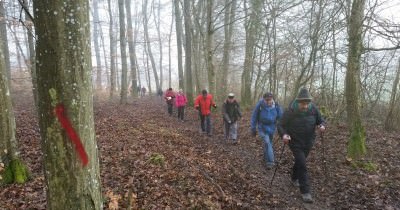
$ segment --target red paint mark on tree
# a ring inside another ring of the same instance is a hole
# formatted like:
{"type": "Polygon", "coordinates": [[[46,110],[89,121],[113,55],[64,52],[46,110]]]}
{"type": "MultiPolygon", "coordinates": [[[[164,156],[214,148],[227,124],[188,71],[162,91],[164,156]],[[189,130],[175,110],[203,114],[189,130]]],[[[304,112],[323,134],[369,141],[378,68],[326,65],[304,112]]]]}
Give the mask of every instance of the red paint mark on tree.
{"type": "Polygon", "coordinates": [[[86,166],[88,163],[88,157],[86,152],[84,148],[78,135],[72,126],[70,121],[67,117],[65,113],[65,109],[63,104],[58,104],[55,108],[54,110],[57,117],[61,125],[65,130],[67,134],[67,135],[71,140],[74,145],[77,152],[82,162],[83,166],[86,166]]]}

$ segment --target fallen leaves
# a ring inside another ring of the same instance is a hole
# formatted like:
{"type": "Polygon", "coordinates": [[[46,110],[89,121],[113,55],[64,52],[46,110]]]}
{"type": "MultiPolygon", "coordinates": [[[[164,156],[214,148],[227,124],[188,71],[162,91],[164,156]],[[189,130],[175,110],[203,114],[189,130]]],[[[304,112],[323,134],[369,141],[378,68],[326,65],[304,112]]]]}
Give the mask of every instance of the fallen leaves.
{"type": "MultiPolygon", "coordinates": [[[[186,120],[183,124],[175,117],[168,116],[164,103],[148,97],[136,100],[134,104],[122,105],[112,102],[95,103],[95,126],[100,158],[102,186],[106,200],[105,206],[109,209],[282,209],[304,209],[298,189],[290,185],[290,170],[292,166],[292,157],[290,150],[286,150],[280,163],[273,185],[268,185],[274,171],[264,169],[262,142],[257,138],[251,137],[248,129],[249,121],[241,120],[239,131],[240,145],[231,145],[223,139],[222,122],[218,114],[213,115],[213,138],[200,135],[198,115],[193,109],[186,109],[186,120]]],[[[400,194],[400,157],[396,154],[399,150],[398,135],[391,134],[377,141],[368,141],[368,147],[372,149],[369,157],[377,167],[375,171],[361,170],[354,169],[350,164],[353,160],[346,159],[347,134],[345,125],[331,125],[327,131],[325,145],[327,169],[330,173],[329,178],[325,177],[320,144],[316,144],[308,158],[308,166],[312,189],[315,194],[314,209],[398,209],[400,194]]],[[[0,209],[45,209],[46,202],[38,126],[34,111],[25,104],[16,107],[21,111],[17,112],[17,137],[20,142],[21,154],[32,172],[32,180],[23,185],[12,185],[0,187],[0,209]]],[[[368,136],[381,136],[380,130],[373,129],[368,136]]],[[[280,141],[275,138],[275,150],[280,148],[280,141]]],[[[251,112],[244,112],[244,119],[249,119],[251,112]]]]}

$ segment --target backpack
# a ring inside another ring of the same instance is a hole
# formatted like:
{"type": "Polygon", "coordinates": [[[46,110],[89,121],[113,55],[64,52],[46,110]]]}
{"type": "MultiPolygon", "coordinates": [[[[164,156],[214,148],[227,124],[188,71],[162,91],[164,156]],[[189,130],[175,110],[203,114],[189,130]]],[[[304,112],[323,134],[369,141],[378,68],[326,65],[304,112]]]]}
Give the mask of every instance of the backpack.
{"type": "MultiPolygon", "coordinates": [[[[260,114],[263,108],[264,110],[265,106],[264,107],[263,103],[260,102],[260,104],[257,115],[257,122],[259,122],[260,118],[260,114]]],[[[275,104],[275,108],[278,114],[280,111],[280,106],[276,101],[275,104]]]]}

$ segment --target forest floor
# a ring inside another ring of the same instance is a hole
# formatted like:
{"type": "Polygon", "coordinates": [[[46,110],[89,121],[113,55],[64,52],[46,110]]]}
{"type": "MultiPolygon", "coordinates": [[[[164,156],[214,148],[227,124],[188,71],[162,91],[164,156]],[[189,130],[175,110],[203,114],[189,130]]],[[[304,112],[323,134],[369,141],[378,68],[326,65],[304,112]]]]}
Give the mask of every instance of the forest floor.
{"type": "MultiPolygon", "coordinates": [[[[120,195],[118,202],[120,209],[125,209],[130,205],[138,209],[388,209],[400,209],[400,133],[386,133],[377,126],[368,126],[367,133],[368,162],[373,163],[357,169],[346,158],[346,143],[349,134],[344,124],[330,124],[324,136],[325,141],[322,145],[319,136],[315,145],[308,158],[308,166],[314,200],[314,204],[304,204],[301,200],[299,190],[290,184],[290,169],[293,163],[290,150],[285,148],[274,182],[269,186],[274,170],[267,170],[263,161],[262,144],[259,138],[251,137],[249,130],[250,111],[244,111],[244,117],[239,123],[239,144],[234,145],[223,139],[222,122],[219,107],[213,116],[213,136],[209,137],[200,133],[198,116],[193,108],[186,109],[186,119],[183,123],[175,117],[168,116],[165,103],[159,98],[149,96],[132,101],[127,105],[119,105],[117,101],[113,102],[96,100],[94,107],[96,138],[99,147],[101,174],[105,210],[112,199],[114,203],[120,195]],[[325,149],[326,166],[323,161],[323,145],[325,149]]],[[[31,180],[22,185],[0,186],[0,209],[45,209],[46,205],[45,187],[40,148],[38,121],[31,104],[22,97],[15,104],[17,131],[21,156],[28,166],[32,174],[31,180]]],[[[276,136],[274,140],[275,155],[277,160],[283,144],[276,136]]]]}

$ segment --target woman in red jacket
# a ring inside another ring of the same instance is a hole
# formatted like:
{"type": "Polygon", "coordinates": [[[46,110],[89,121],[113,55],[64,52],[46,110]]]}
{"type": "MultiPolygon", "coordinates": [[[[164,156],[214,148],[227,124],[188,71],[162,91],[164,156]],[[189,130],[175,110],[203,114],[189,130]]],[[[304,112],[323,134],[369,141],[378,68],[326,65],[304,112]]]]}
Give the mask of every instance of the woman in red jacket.
{"type": "Polygon", "coordinates": [[[175,104],[178,110],[178,119],[180,119],[183,123],[184,119],[184,111],[187,101],[187,99],[182,89],[180,89],[178,93],[176,95],[175,104]]]}
{"type": "Polygon", "coordinates": [[[207,93],[207,90],[202,90],[202,95],[197,96],[194,103],[194,107],[198,110],[199,110],[199,114],[201,121],[201,128],[203,133],[207,133],[208,136],[211,136],[211,107],[212,105],[215,109],[217,107],[212,98],[212,95],[207,93]]]}

